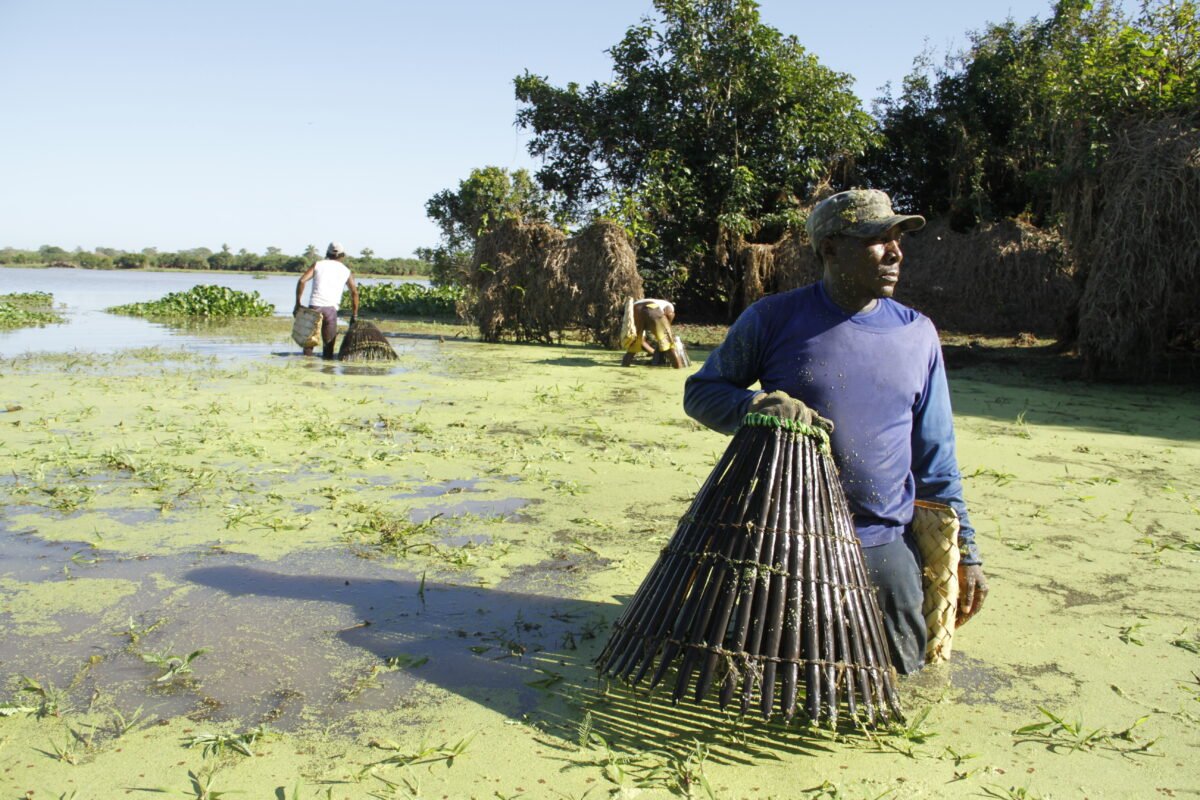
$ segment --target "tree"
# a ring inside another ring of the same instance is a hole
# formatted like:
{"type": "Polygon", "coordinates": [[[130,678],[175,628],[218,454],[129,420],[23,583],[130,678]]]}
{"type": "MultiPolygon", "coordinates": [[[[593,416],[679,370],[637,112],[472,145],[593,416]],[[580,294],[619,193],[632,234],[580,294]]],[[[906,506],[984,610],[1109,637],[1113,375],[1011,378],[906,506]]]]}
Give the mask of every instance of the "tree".
{"type": "Polygon", "coordinates": [[[149,258],[145,253],[123,253],[116,258],[113,263],[117,268],[126,269],[142,268],[146,266],[149,258]]]}
{"type": "Polygon", "coordinates": [[[629,28],[621,41],[609,50],[614,66],[613,82],[558,88],[528,71],[515,79],[516,97],[526,105],[517,112],[517,123],[533,132],[528,152],[545,160],[537,176],[543,187],[559,198],[555,209],[575,219],[598,213],[620,218],[639,243],[639,266],[654,287],[672,289],[713,312],[725,312],[739,279],[725,257],[723,244],[741,237],[770,239],[801,220],[798,203],[839,162],[862,154],[874,137],[872,119],[858,108],[848,75],[828,70],[791,37],[761,23],[754,0],[654,0],[659,20],[647,19],[629,28]]]}
{"type": "Polygon", "coordinates": [[[1193,111],[1200,106],[1200,8],[1194,0],[1144,0],[1140,15],[1133,19],[1109,1],[1058,0],[1049,19],[1018,24],[1011,19],[970,34],[971,45],[936,68],[927,53],[920,57],[897,97],[886,96],[875,103],[883,134],[882,144],[863,161],[869,181],[892,188],[901,199],[923,213],[948,213],[956,227],[966,228],[981,220],[1028,214],[1042,222],[1061,209],[1063,189],[1075,173],[1090,171],[1099,164],[1115,131],[1127,120],[1193,111]]]}
{"type": "Polygon", "coordinates": [[[546,221],[550,213],[546,195],[536,185],[526,169],[518,169],[511,173],[500,167],[488,166],[473,169],[468,178],[460,182],[457,190],[446,189],[434,195],[426,203],[426,214],[441,228],[441,243],[435,248],[420,248],[416,253],[419,259],[432,263],[431,280],[434,285],[451,285],[463,283],[468,270],[475,244],[481,234],[502,220],[513,219],[525,222],[546,221]]]}

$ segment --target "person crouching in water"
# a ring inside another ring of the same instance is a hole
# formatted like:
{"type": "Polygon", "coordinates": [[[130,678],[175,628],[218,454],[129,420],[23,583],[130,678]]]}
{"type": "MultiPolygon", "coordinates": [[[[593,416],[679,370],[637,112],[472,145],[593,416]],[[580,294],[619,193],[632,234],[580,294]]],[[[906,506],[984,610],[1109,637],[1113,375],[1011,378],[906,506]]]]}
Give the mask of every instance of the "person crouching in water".
{"type": "MultiPolygon", "coordinates": [[[[351,323],[356,320],[359,303],[358,289],[351,271],[344,263],[346,252],[341,243],[333,242],[328,245],[325,259],[318,261],[299,278],[296,290],[296,301],[293,316],[300,311],[305,284],[311,280],[313,285],[308,307],[321,313],[322,325],[323,359],[334,359],[334,346],[337,334],[338,309],[344,289],[349,286],[351,298],[351,323]]],[[[313,348],[306,347],[303,354],[310,357],[313,353],[313,348]]]]}
{"type": "Polygon", "coordinates": [[[636,355],[644,349],[653,354],[652,364],[670,363],[675,369],[684,367],[681,357],[674,349],[674,338],[671,327],[675,316],[674,305],[669,301],[658,299],[641,299],[634,304],[634,320],[637,336],[629,345],[622,361],[622,366],[631,366],[636,355]],[[646,342],[647,333],[650,341],[646,342]]]}

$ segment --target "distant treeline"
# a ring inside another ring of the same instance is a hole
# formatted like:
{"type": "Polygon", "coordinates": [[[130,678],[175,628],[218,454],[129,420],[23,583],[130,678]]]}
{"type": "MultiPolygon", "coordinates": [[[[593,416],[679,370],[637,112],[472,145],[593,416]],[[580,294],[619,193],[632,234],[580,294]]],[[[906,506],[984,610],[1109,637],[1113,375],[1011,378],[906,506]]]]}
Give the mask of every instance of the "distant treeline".
{"type": "MultiPolygon", "coordinates": [[[[321,258],[321,252],[311,245],[302,255],[287,255],[272,246],[264,255],[243,250],[234,253],[226,246],[216,252],[204,247],[174,252],[161,252],[153,248],[132,252],[109,248],[97,248],[93,251],[70,251],[46,244],[37,250],[23,250],[12,248],[0,248],[0,264],[13,265],[65,266],[89,269],[136,269],[141,268],[280,272],[301,273],[321,258]]],[[[346,262],[355,272],[384,275],[430,275],[431,264],[418,258],[377,258],[370,249],[364,249],[359,257],[347,257],[346,262]]]]}

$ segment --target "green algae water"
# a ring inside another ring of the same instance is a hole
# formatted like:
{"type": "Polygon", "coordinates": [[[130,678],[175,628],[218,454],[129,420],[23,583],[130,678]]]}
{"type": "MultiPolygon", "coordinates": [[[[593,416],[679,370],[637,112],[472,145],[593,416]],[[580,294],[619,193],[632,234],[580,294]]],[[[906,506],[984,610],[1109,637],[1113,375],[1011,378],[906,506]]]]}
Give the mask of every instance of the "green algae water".
{"type": "Polygon", "coordinates": [[[992,589],[983,613],[957,634],[952,662],[900,683],[906,726],[873,734],[761,723],[600,682],[592,664],[613,622],[652,564],[728,440],[689,421],[679,406],[685,371],[619,367],[620,355],[591,348],[488,345],[449,336],[393,336],[400,359],[394,370],[355,371],[295,356],[282,323],[253,354],[168,348],[10,357],[0,362],[0,497],[0,790],[6,796],[95,798],[225,792],[244,797],[780,797],[1183,797],[1200,786],[1200,597],[1200,405],[1184,390],[1111,387],[1028,376],[1007,365],[979,365],[951,371],[961,466],[992,589]]]}

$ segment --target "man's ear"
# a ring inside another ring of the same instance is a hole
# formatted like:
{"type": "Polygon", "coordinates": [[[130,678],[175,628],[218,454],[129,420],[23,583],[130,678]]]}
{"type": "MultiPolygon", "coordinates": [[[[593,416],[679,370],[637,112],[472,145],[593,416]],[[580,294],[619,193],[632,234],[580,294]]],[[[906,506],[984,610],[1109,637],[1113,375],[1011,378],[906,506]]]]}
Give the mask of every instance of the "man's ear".
{"type": "Polygon", "coordinates": [[[836,244],[833,237],[827,237],[822,239],[818,247],[818,254],[822,264],[827,262],[836,258],[836,244]]]}

